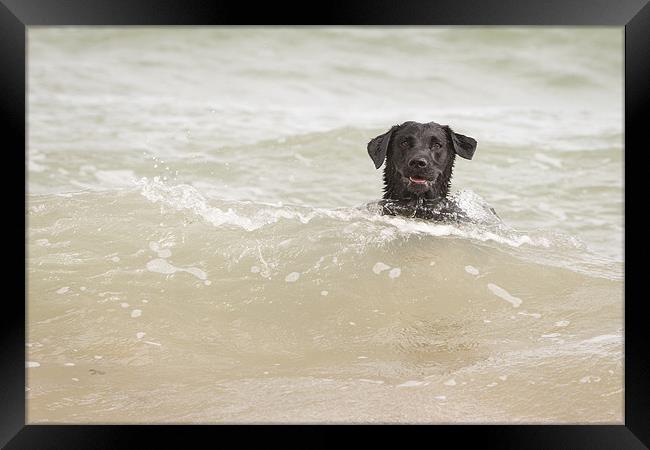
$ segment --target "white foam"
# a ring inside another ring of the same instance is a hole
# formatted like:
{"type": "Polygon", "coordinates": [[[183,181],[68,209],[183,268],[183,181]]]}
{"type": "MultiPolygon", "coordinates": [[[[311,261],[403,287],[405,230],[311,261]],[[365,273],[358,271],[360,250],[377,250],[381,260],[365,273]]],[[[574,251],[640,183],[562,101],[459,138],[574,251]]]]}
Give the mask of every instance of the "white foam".
{"type": "Polygon", "coordinates": [[[563,320],[561,321],[555,322],[555,326],[558,327],[565,327],[569,325],[570,323],[571,322],[567,320],[563,320]]]}
{"type": "Polygon", "coordinates": [[[522,304],[522,300],[518,298],[513,296],[508,292],[504,289],[493,283],[489,283],[487,286],[490,291],[494,294],[512,304],[513,307],[518,307],[522,304]]]}
{"type": "MultiPolygon", "coordinates": [[[[248,231],[253,231],[275,223],[281,220],[291,220],[306,224],[316,218],[325,218],[354,223],[351,234],[370,242],[375,241],[384,242],[404,235],[421,234],[433,236],[454,236],[482,241],[492,241],[515,247],[526,245],[549,247],[551,243],[547,238],[535,238],[514,232],[501,223],[496,230],[488,229],[484,226],[464,226],[415,220],[396,216],[384,216],[373,212],[371,207],[330,209],[324,208],[285,206],[259,202],[254,204],[255,208],[251,211],[250,202],[229,202],[233,207],[225,206],[221,208],[211,206],[195,187],[188,185],[168,185],[155,176],[152,181],[143,177],[138,184],[142,187],[141,194],[154,203],[161,203],[180,211],[191,211],[215,227],[228,226],[238,227],[248,231]],[[369,228],[371,233],[363,232],[369,228]]],[[[453,201],[472,219],[489,223],[498,223],[486,202],[474,192],[466,190],[454,194],[453,201]]],[[[332,260],[336,264],[336,256],[332,260]]]]}
{"type": "Polygon", "coordinates": [[[129,306],[129,304],[125,302],[124,302],[119,305],[123,308],[128,308],[129,306]]]}
{"type": "Polygon", "coordinates": [[[381,262],[377,262],[373,267],[372,269],[375,274],[379,274],[384,271],[390,269],[390,266],[387,265],[381,262]]]}
{"type": "Polygon", "coordinates": [[[138,309],[134,309],[131,313],[131,317],[134,318],[140,317],[142,313],[142,311],[138,309]]]}
{"type": "Polygon", "coordinates": [[[56,291],[57,294],[62,294],[67,293],[70,289],[70,288],[66,286],[61,288],[56,291]]]}
{"type": "Polygon", "coordinates": [[[146,334],[145,332],[137,332],[136,334],[136,338],[138,339],[142,339],[146,334]]]}
{"type": "Polygon", "coordinates": [[[161,249],[163,250],[159,250],[157,253],[160,258],[167,258],[171,256],[172,254],[171,250],[167,249],[161,249]]]}
{"type": "Polygon", "coordinates": [[[323,296],[327,296],[328,295],[328,291],[326,290],[322,290],[320,294],[323,296]]]}
{"type": "Polygon", "coordinates": [[[401,274],[401,269],[399,268],[394,268],[390,270],[388,276],[392,279],[398,278],[401,274]]]}
{"type": "Polygon", "coordinates": [[[26,361],[25,366],[27,368],[33,368],[40,367],[40,363],[31,361],[26,361]]]}
{"type": "Polygon", "coordinates": [[[396,386],[399,387],[411,387],[420,386],[426,383],[421,381],[410,380],[396,386]]]}
{"type": "Polygon", "coordinates": [[[606,334],[608,335],[601,335],[582,341],[584,343],[618,343],[622,340],[620,335],[612,335],[606,334]]]}
{"type": "Polygon", "coordinates": [[[551,333],[547,334],[541,335],[542,338],[553,338],[561,336],[561,334],[559,333],[551,333]]]}
{"type": "Polygon", "coordinates": [[[179,270],[164,259],[155,259],[148,262],[146,268],[151,272],[166,274],[173,274],[179,270]]]}
{"type": "Polygon", "coordinates": [[[189,273],[193,275],[201,280],[206,280],[207,278],[207,274],[199,268],[191,267],[186,269],[177,268],[178,271],[183,271],[189,273]]]}
{"type": "Polygon", "coordinates": [[[188,268],[180,268],[174,266],[164,259],[158,258],[152,260],[147,263],[146,267],[150,272],[166,274],[172,274],[178,272],[185,272],[189,273],[202,280],[207,280],[207,274],[203,270],[196,268],[192,267],[188,268]]]}
{"type": "Polygon", "coordinates": [[[75,363],[69,362],[68,363],[64,363],[64,366],[69,366],[67,367],[75,366],[75,363]]]}
{"type": "Polygon", "coordinates": [[[583,377],[580,379],[580,383],[590,383],[594,382],[595,383],[600,382],[601,378],[596,376],[592,376],[590,375],[588,376],[583,377]]]}
{"type": "Polygon", "coordinates": [[[285,277],[285,281],[288,282],[294,282],[298,280],[300,276],[300,273],[296,272],[292,272],[285,277]]]}
{"type": "Polygon", "coordinates": [[[359,379],[358,381],[367,383],[378,384],[384,384],[384,381],[380,380],[364,379],[359,379]]]}
{"type": "Polygon", "coordinates": [[[473,275],[477,275],[479,274],[479,270],[476,268],[470,265],[466,265],[468,266],[465,266],[465,271],[470,274],[473,275]]]}

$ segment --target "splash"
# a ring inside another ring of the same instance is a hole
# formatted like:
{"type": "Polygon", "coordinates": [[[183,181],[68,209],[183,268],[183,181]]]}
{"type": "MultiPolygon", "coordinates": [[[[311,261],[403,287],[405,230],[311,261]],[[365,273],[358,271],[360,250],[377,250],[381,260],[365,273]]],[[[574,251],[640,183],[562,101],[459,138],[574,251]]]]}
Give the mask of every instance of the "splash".
{"type": "Polygon", "coordinates": [[[533,236],[515,231],[501,222],[496,222],[494,213],[487,203],[477,194],[469,190],[461,191],[452,196],[454,202],[471,221],[463,223],[442,223],[396,216],[386,216],[380,214],[376,203],[369,203],[356,208],[340,208],[332,209],[304,206],[275,204],[259,202],[231,201],[216,200],[221,206],[213,206],[195,187],[183,184],[177,185],[168,185],[157,176],[150,180],[145,177],[140,180],[141,194],[150,201],[183,212],[194,214],[213,226],[237,228],[252,232],[284,220],[298,224],[305,225],[317,221],[331,221],[326,223],[341,229],[345,235],[352,236],[366,244],[379,244],[411,236],[456,237],[469,239],[482,242],[491,241],[513,247],[525,245],[536,247],[550,247],[554,243],[546,236],[533,236]]]}

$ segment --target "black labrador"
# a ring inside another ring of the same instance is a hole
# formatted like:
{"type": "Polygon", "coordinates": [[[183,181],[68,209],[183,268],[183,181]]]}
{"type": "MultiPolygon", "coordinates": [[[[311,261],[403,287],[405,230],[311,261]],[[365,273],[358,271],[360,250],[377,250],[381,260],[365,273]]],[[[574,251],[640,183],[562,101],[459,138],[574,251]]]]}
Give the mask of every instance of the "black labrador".
{"type": "Polygon", "coordinates": [[[384,187],[383,199],[380,203],[384,214],[441,220],[462,218],[462,212],[447,200],[456,155],[469,160],[473,157],[477,144],[475,139],[452,131],[450,127],[441,125],[434,122],[424,123],[408,121],[400,125],[394,125],[389,131],[376,137],[369,142],[367,148],[377,170],[386,162],[383,175],[384,187]]]}

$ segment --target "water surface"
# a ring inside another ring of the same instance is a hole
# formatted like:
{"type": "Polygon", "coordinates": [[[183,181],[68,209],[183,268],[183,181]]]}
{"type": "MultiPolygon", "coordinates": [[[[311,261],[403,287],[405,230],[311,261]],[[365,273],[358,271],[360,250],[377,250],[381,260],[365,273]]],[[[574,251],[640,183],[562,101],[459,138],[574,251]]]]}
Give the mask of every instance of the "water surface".
{"type": "Polygon", "coordinates": [[[30,423],[236,423],[247,422],[623,423],[623,189],[622,30],[609,28],[95,28],[30,28],[28,33],[27,332],[27,410],[30,423]],[[467,215],[478,218],[491,206],[503,223],[441,223],[379,215],[367,206],[381,198],[381,171],[376,171],[365,149],[369,139],[406,120],[444,123],[480,142],[473,161],[457,159],[451,191],[467,215]]]}

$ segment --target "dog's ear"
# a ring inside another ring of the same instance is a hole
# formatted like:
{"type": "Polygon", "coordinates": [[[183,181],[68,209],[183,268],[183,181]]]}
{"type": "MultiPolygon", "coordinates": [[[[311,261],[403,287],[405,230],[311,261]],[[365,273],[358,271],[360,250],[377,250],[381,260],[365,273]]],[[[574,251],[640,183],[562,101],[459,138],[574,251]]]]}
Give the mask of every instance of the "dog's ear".
{"type": "Polygon", "coordinates": [[[391,137],[392,133],[399,128],[399,125],[393,125],[389,131],[374,138],[368,143],[367,148],[369,154],[375,165],[376,169],[379,169],[382,165],[385,159],[387,152],[388,145],[391,137]]]}
{"type": "Polygon", "coordinates": [[[470,137],[460,134],[454,133],[449,126],[444,126],[450,138],[455,151],[458,155],[466,159],[471,160],[476,149],[477,145],[477,141],[470,137]]]}

